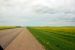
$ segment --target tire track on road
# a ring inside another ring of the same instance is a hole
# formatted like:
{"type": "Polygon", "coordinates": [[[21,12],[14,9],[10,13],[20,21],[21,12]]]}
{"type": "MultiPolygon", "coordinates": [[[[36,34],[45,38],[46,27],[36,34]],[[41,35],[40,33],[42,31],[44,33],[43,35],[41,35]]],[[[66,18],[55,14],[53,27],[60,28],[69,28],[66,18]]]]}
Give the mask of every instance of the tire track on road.
{"type": "Polygon", "coordinates": [[[17,36],[15,40],[13,40],[11,44],[6,48],[4,49],[7,50],[46,50],[44,48],[38,41],[27,28],[23,28],[23,31],[17,36]]]}

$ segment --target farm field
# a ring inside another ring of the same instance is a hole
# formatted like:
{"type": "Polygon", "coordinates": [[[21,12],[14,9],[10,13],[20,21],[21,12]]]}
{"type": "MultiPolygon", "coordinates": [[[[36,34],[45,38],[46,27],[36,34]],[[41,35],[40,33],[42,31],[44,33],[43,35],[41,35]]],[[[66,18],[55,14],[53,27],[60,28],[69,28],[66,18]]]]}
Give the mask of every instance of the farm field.
{"type": "Polygon", "coordinates": [[[17,28],[19,27],[15,26],[0,26],[0,30],[6,29],[17,28]]]}
{"type": "Polygon", "coordinates": [[[28,28],[30,31],[36,38],[45,48],[47,50],[75,50],[75,27],[28,27],[28,28]]]}

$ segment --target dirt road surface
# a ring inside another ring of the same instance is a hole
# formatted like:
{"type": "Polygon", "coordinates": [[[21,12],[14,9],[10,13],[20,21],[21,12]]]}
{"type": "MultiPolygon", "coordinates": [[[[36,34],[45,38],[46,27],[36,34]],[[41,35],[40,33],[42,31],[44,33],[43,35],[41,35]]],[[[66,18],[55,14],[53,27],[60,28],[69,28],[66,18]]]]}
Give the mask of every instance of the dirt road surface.
{"type": "Polygon", "coordinates": [[[3,48],[4,50],[16,37],[20,34],[18,33],[22,32],[22,29],[18,28],[14,29],[12,29],[0,30],[0,44],[3,48]]]}
{"type": "Polygon", "coordinates": [[[0,45],[4,48],[6,49],[4,50],[46,50],[44,48],[36,39],[31,33],[30,31],[25,28],[18,28],[16,29],[11,29],[0,31],[0,45]]]}

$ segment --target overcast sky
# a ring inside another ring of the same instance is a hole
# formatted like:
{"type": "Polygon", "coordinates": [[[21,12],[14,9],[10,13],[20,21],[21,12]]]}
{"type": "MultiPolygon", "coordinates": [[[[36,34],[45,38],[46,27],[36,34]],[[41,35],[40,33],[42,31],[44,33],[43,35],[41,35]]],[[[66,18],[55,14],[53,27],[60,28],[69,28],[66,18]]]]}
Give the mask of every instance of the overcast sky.
{"type": "Polygon", "coordinates": [[[16,25],[31,26],[46,26],[44,25],[53,26],[60,26],[64,25],[69,26],[75,26],[75,0],[0,0],[0,25],[16,25]]]}

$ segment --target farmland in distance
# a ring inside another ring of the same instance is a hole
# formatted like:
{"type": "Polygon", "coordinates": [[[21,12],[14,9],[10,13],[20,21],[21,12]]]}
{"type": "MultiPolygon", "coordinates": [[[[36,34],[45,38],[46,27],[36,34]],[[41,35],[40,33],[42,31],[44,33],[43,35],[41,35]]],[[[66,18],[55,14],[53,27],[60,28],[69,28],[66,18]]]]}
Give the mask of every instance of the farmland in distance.
{"type": "Polygon", "coordinates": [[[45,48],[47,50],[75,50],[75,27],[28,27],[28,28],[30,31],[36,38],[45,48]]]}

